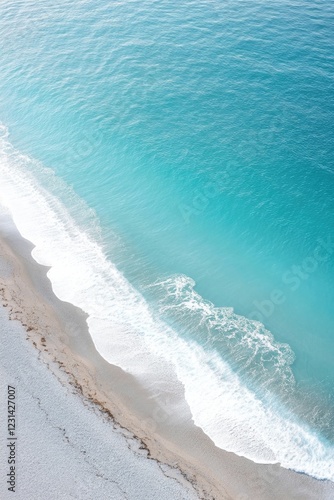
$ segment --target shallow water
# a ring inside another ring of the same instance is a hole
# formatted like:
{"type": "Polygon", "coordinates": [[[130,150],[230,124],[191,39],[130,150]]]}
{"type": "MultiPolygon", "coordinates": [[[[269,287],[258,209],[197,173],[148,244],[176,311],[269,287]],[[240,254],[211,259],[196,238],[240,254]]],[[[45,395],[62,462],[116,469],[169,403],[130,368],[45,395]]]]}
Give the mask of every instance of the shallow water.
{"type": "Polygon", "coordinates": [[[280,461],[283,465],[321,477],[333,478],[333,317],[334,238],[333,185],[333,20],[334,8],[331,2],[196,2],[136,1],[117,3],[98,0],[41,4],[31,0],[26,2],[9,1],[0,5],[0,119],[3,123],[0,159],[1,203],[10,207],[21,233],[36,244],[34,258],[53,267],[49,273],[56,294],[88,311],[90,331],[97,348],[105,357],[150,383],[161,380],[161,388],[176,375],[182,383],[195,421],[219,446],[259,461],[280,461]]]}

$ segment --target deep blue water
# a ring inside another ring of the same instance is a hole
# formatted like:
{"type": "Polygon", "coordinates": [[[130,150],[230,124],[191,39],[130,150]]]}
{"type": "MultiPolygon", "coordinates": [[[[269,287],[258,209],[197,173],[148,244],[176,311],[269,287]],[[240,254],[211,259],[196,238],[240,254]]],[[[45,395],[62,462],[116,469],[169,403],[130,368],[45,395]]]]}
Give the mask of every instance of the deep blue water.
{"type": "MultiPolygon", "coordinates": [[[[271,417],[272,427],[254,452],[254,442],[233,445],[233,432],[220,438],[219,415],[227,390],[218,368],[207,362],[220,389],[213,411],[218,420],[206,421],[205,412],[197,411],[195,396],[187,398],[196,421],[219,445],[258,460],[275,459],[288,466],[322,477],[332,477],[333,440],[334,268],[334,170],[333,159],[334,7],[331,1],[183,1],[142,1],[112,2],[104,0],[45,2],[13,0],[0,4],[0,120],[3,125],[2,163],[7,165],[0,173],[0,201],[10,206],[20,230],[26,223],[25,235],[44,244],[51,232],[24,209],[4,192],[10,184],[29,200],[48,219],[49,210],[56,210],[47,193],[53,193],[70,212],[77,227],[91,237],[147,304],[154,319],[170,327],[180,338],[203,347],[206,353],[217,353],[245,388],[276,415],[311,433],[293,442],[293,428],[284,451],[279,449],[280,424],[271,417]],[[28,172],[34,174],[29,188],[18,181],[28,172]],[[37,193],[49,200],[39,205],[37,193]]],[[[59,233],[73,240],[72,252],[78,251],[77,238],[58,208],[59,233]]],[[[117,309],[122,324],[141,325],[141,316],[131,306],[126,320],[117,309]]],[[[192,366],[182,367],[177,376],[190,391],[192,366]]],[[[248,412],[264,426],[254,407],[245,405],[241,429],[247,428],[248,412]]],[[[73,297],[82,308],[94,288],[87,277],[86,299],[73,292],[73,297]]],[[[106,278],[105,285],[112,287],[101,294],[99,305],[113,293],[114,280],[106,278]]],[[[179,366],[177,343],[167,362],[179,366]]],[[[202,382],[210,403],[209,381],[202,382]]],[[[240,414],[239,401],[228,406],[240,414]]],[[[51,265],[54,258],[49,251],[45,261],[51,265]]],[[[94,260],[95,278],[99,273],[98,263],[94,260]]],[[[142,330],[144,338],[148,323],[143,322],[142,330]]],[[[86,254],[83,246],[78,261],[86,254]]]]}

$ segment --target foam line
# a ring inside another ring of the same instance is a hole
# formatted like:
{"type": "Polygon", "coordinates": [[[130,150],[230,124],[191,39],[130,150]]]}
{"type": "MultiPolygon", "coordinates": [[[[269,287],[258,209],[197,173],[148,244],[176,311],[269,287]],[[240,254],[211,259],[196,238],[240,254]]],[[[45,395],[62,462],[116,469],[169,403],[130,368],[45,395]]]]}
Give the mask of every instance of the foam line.
{"type": "MultiPolygon", "coordinates": [[[[97,221],[89,209],[63,182],[56,178],[52,172],[30,158],[21,154],[10,145],[7,131],[3,126],[0,141],[0,203],[9,209],[21,234],[36,245],[32,253],[35,261],[51,267],[48,273],[55,293],[60,299],[70,302],[87,312],[89,330],[97,349],[105,359],[132,373],[151,388],[161,391],[170,388],[181,395],[184,389],[195,423],[203,429],[219,447],[247,457],[257,462],[279,462],[285,467],[306,473],[318,478],[334,480],[334,449],[323,443],[313,430],[299,424],[287,410],[283,413],[278,412],[275,404],[267,405],[242,383],[241,379],[214,349],[205,349],[193,340],[186,340],[154,314],[149,304],[108,259],[94,234],[98,234],[97,221]],[[70,213],[60,199],[67,199],[71,207],[70,213]],[[80,224],[73,214],[77,205],[80,224]],[[92,224],[84,230],[84,220],[92,224]],[[87,211],[87,217],[82,214],[83,209],[87,211]]],[[[246,332],[243,341],[248,348],[271,352],[276,363],[273,374],[290,373],[291,353],[288,348],[274,342],[273,337],[255,329],[253,339],[251,330],[246,332]]],[[[179,278],[175,289],[175,277],[168,280],[169,300],[173,299],[175,309],[186,302],[188,309],[205,309],[216,322],[222,320],[201,297],[195,296],[188,277],[179,278]],[[172,290],[177,290],[182,299],[176,302],[172,290]]],[[[236,321],[246,321],[231,315],[234,326],[236,321]]],[[[225,322],[224,329],[228,324],[228,310],[225,322]]]]}

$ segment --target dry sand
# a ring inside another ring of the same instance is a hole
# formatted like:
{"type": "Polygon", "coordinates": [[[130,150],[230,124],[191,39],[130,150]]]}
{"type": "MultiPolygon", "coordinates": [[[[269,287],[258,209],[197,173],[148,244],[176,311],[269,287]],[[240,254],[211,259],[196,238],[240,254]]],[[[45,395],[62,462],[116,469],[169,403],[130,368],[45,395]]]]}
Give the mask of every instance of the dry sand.
{"type": "MultiPolygon", "coordinates": [[[[18,320],[26,329],[27,337],[39,352],[40,361],[47,363],[48,368],[63,386],[72,386],[87,404],[95,406],[112,425],[119,424],[124,431],[129,430],[139,441],[139,449],[145,450],[148,457],[157,461],[162,468],[169,466],[179,483],[185,477],[184,490],[191,496],[191,488],[186,486],[187,482],[194,486],[199,498],[207,499],[264,500],[329,500],[334,498],[334,486],[332,482],[316,480],[305,475],[286,470],[278,465],[261,465],[218,448],[192,421],[190,411],[185,401],[181,409],[182,418],[175,418],[166,402],[173,398],[172,394],[152,397],[132,375],[106,362],[96,350],[89,334],[84,313],[70,304],[60,301],[54,294],[46,274],[48,269],[39,265],[31,257],[32,245],[20,236],[8,218],[1,218],[0,223],[0,256],[6,264],[0,278],[0,292],[3,304],[12,320],[18,320]]],[[[127,497],[131,499],[142,498],[135,494],[127,497]]],[[[63,421],[63,428],[67,426],[69,422],[63,421]]]]}
{"type": "Polygon", "coordinates": [[[6,426],[7,404],[0,405],[0,434],[0,500],[9,500],[14,497],[20,500],[156,500],[196,500],[198,496],[190,484],[185,481],[180,473],[147,458],[147,452],[133,436],[115,424],[94,405],[86,400],[68,383],[60,383],[40,357],[39,351],[26,340],[26,331],[19,322],[8,320],[6,309],[0,307],[0,330],[1,334],[0,353],[0,401],[5,403],[7,398],[7,384],[16,389],[16,456],[17,460],[15,472],[16,482],[15,494],[8,490],[6,475],[9,471],[7,443],[8,432],[6,426]]]}

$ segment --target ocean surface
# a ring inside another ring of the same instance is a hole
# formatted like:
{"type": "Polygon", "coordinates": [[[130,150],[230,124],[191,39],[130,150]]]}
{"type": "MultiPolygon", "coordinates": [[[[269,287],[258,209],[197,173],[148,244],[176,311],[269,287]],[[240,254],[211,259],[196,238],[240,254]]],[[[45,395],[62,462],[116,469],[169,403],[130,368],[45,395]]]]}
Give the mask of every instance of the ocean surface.
{"type": "Polygon", "coordinates": [[[334,161],[334,5],[332,1],[261,0],[109,1],[105,0],[15,1],[0,2],[0,204],[10,211],[21,234],[36,245],[32,256],[48,267],[55,294],[87,311],[90,331],[96,347],[107,360],[134,374],[156,394],[173,389],[175,378],[181,383],[195,423],[220,447],[259,462],[280,462],[283,466],[324,479],[334,479],[334,161]]]}

